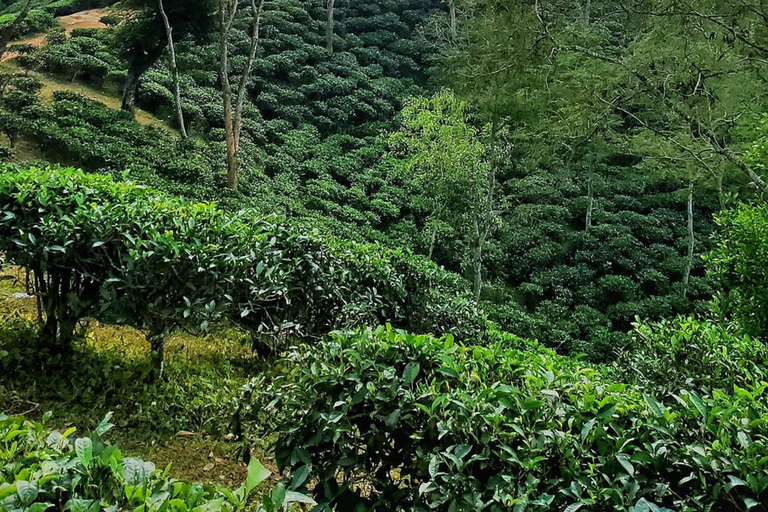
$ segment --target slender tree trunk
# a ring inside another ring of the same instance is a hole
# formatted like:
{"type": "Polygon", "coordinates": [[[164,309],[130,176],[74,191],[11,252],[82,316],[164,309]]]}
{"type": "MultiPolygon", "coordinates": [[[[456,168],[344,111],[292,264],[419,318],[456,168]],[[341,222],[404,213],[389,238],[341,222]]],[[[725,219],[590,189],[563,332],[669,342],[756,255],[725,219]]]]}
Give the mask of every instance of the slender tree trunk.
{"type": "Polygon", "coordinates": [[[221,36],[220,77],[224,107],[224,118],[227,153],[227,188],[237,190],[239,174],[239,152],[243,110],[247,88],[259,42],[261,14],[266,0],[261,0],[259,7],[256,6],[256,0],[250,0],[254,18],[252,29],[250,50],[246,66],[241,76],[234,103],[233,98],[234,94],[229,77],[228,60],[228,37],[237,12],[238,0],[232,0],[230,4],[226,1],[222,1],[220,7],[221,36]]]}
{"type": "Polygon", "coordinates": [[[334,49],[333,45],[334,27],[334,6],[335,0],[327,0],[327,14],[326,37],[326,47],[328,52],[333,53],[334,49]]]}
{"type": "Polygon", "coordinates": [[[474,222],[475,240],[475,246],[473,252],[473,292],[476,300],[479,300],[481,295],[483,284],[482,272],[483,254],[483,248],[485,241],[485,236],[481,232],[481,226],[476,218],[474,222]]]}
{"type": "Polygon", "coordinates": [[[180,131],[182,139],[186,140],[188,136],[187,134],[182,107],[180,79],[175,50],[175,44],[173,40],[172,29],[164,8],[163,0],[158,0],[159,10],[164,23],[168,42],[170,63],[174,85],[174,97],[180,131]]]}
{"type": "Polygon", "coordinates": [[[717,185],[719,205],[721,210],[725,209],[726,205],[725,204],[725,197],[723,187],[724,171],[720,170],[717,177],[717,185]]]}
{"type": "Polygon", "coordinates": [[[452,42],[456,42],[457,38],[457,18],[455,2],[457,0],[448,0],[449,13],[450,19],[450,33],[452,42]]]}
{"type": "Polygon", "coordinates": [[[431,234],[430,243],[428,251],[428,258],[431,260],[433,256],[434,249],[436,244],[437,232],[437,228],[434,228],[431,234]]]}
{"type": "Polygon", "coordinates": [[[593,171],[590,166],[590,170],[587,183],[588,187],[588,201],[585,221],[586,231],[590,230],[592,226],[592,219],[594,204],[593,177],[593,171]]]}
{"type": "Polygon", "coordinates": [[[683,279],[683,297],[687,297],[690,275],[692,269],[694,257],[695,242],[694,223],[693,200],[693,181],[691,180],[689,184],[687,207],[687,224],[689,241],[688,242],[688,251],[683,279]]]}
{"type": "Polygon", "coordinates": [[[0,31],[0,59],[1,61],[12,38],[15,36],[18,29],[21,24],[28,16],[34,4],[33,0],[27,0],[12,23],[7,26],[0,31]]]}
{"type": "Polygon", "coordinates": [[[162,378],[164,367],[164,352],[168,334],[168,329],[164,328],[153,327],[147,336],[151,348],[151,352],[150,356],[152,367],[150,375],[150,380],[155,381],[162,378]]]}

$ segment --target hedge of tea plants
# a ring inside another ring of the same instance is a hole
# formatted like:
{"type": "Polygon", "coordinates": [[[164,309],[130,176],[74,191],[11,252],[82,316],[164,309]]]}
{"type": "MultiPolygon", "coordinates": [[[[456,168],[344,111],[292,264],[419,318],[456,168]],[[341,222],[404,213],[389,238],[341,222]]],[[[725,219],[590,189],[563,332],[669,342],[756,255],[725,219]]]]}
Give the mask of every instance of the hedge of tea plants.
{"type": "Polygon", "coordinates": [[[765,340],[768,335],[768,268],[765,263],[768,256],[768,208],[765,204],[749,205],[743,204],[736,208],[721,212],[716,220],[719,229],[716,238],[716,247],[708,257],[708,265],[721,290],[716,301],[719,311],[736,321],[744,331],[755,337],[765,340]]]}
{"type": "Polygon", "coordinates": [[[167,470],[159,469],[152,463],[122,454],[120,450],[104,441],[104,436],[112,427],[109,414],[89,435],[79,436],[74,427],[61,431],[51,429],[46,423],[51,418],[47,414],[41,422],[32,422],[20,417],[10,417],[0,414],[0,510],[11,512],[42,512],[49,510],[80,512],[103,510],[140,510],[146,512],[226,511],[231,512],[246,510],[269,512],[288,510],[296,503],[313,504],[312,500],[301,494],[287,491],[280,483],[269,493],[262,496],[260,504],[256,499],[258,486],[272,474],[262,466],[256,458],[251,459],[246,480],[238,489],[184,482],[169,477],[167,470]]]}
{"type": "Polygon", "coordinates": [[[108,177],[65,168],[23,169],[8,167],[0,169],[0,251],[9,262],[31,270],[41,311],[45,311],[45,336],[65,348],[79,319],[88,318],[145,329],[160,361],[164,337],[175,327],[206,329],[212,322],[226,317],[253,332],[256,340],[267,340],[266,348],[274,348],[275,333],[289,330],[306,335],[323,335],[332,329],[385,321],[413,330],[454,334],[463,338],[479,335],[484,325],[482,316],[462,279],[411,253],[351,243],[302,231],[301,227],[278,217],[265,217],[249,210],[228,214],[212,205],[168,197],[145,187],[114,181],[108,177]]]}
{"type": "Polygon", "coordinates": [[[287,374],[276,380],[255,380],[249,388],[242,411],[250,425],[267,425],[276,436],[275,451],[278,468],[291,470],[291,489],[312,489],[315,499],[325,507],[345,510],[478,511],[482,510],[699,511],[768,511],[768,382],[750,382],[709,391],[683,387],[665,394],[643,393],[642,388],[613,381],[600,371],[531,345],[522,351],[495,344],[484,347],[465,346],[448,337],[418,336],[383,327],[336,334],[311,347],[300,346],[292,350],[285,361],[287,374]]]}

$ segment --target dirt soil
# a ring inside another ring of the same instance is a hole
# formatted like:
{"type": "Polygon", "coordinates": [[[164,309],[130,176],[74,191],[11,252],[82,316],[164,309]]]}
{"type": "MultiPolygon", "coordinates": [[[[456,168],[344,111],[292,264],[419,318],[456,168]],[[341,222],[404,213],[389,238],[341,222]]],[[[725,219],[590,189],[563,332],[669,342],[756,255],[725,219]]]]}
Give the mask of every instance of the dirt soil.
{"type": "Polygon", "coordinates": [[[102,29],[107,27],[99,20],[108,13],[108,9],[93,9],[80,12],[67,16],[62,17],[58,19],[59,23],[64,27],[68,36],[75,29],[91,29],[93,28],[102,29]]]}

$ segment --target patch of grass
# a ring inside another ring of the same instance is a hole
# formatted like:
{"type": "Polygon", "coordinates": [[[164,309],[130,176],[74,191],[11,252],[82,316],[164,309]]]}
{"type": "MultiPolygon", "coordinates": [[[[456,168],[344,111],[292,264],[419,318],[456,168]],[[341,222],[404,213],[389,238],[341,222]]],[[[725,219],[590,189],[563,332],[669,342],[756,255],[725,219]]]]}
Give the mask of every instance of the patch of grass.
{"type": "MultiPolygon", "coordinates": [[[[104,104],[109,108],[117,110],[121,109],[121,101],[117,91],[103,91],[79,82],[74,82],[48,74],[27,70],[21,67],[13,60],[9,60],[2,63],[1,67],[9,71],[25,74],[38,78],[43,84],[40,94],[42,103],[48,106],[53,105],[53,94],[58,91],[66,91],[82,95],[90,99],[104,104]]],[[[163,129],[175,135],[179,133],[169,126],[167,122],[137,107],[135,114],[137,123],[144,126],[152,126],[163,129]]]]}
{"type": "MultiPolygon", "coordinates": [[[[156,461],[160,467],[171,463],[171,475],[183,479],[234,486],[242,483],[246,469],[241,456],[242,444],[235,442],[233,421],[241,388],[254,374],[269,370],[265,363],[255,358],[239,331],[223,328],[201,337],[179,331],[169,339],[164,377],[160,381],[150,382],[149,346],[142,333],[134,329],[88,322],[67,356],[53,356],[40,349],[35,298],[22,296],[26,292],[24,271],[14,268],[4,268],[0,274],[0,412],[39,420],[45,412],[52,411],[54,424],[60,428],[75,427],[82,432],[94,428],[96,419],[113,410],[116,426],[113,435],[128,452],[156,461]]],[[[255,455],[269,467],[269,456],[262,451],[255,455]]]]}

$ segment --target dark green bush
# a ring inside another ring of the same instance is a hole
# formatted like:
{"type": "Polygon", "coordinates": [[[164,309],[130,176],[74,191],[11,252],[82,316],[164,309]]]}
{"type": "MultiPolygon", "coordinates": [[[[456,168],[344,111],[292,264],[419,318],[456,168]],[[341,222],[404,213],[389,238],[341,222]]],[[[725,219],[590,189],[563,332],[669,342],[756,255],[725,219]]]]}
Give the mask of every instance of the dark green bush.
{"type": "Polygon", "coordinates": [[[317,336],[338,328],[388,321],[403,327],[470,337],[479,335],[484,326],[483,318],[461,279],[405,251],[392,251],[375,246],[355,244],[313,234],[303,234],[303,228],[279,218],[263,217],[249,210],[230,215],[212,206],[169,198],[151,190],[70,169],[8,169],[0,174],[0,249],[12,263],[32,270],[41,307],[46,313],[45,337],[66,346],[78,320],[89,316],[146,330],[161,361],[164,336],[176,326],[205,328],[213,321],[227,315],[256,334],[290,329],[317,336]]]}
{"type": "MultiPolygon", "coordinates": [[[[60,347],[68,343],[78,320],[89,317],[145,329],[160,361],[165,337],[174,328],[180,326],[204,328],[232,307],[232,297],[238,294],[243,306],[255,311],[283,294],[280,282],[281,270],[266,239],[234,215],[227,216],[212,206],[168,198],[141,187],[114,182],[108,177],[87,174],[70,169],[33,169],[0,173],[0,249],[12,263],[31,269],[35,278],[35,287],[46,315],[45,338],[58,341],[60,347]],[[259,273],[256,268],[266,268],[268,272],[259,273]]],[[[250,222],[258,227],[258,219],[250,222]]]]}
{"type": "Polygon", "coordinates": [[[311,499],[297,493],[289,493],[281,486],[263,496],[260,505],[254,501],[256,487],[271,475],[255,458],[251,459],[246,482],[236,490],[181,481],[169,478],[166,471],[156,468],[154,464],[137,458],[124,456],[119,449],[106,443],[103,436],[112,428],[110,413],[88,436],[76,437],[74,427],[62,432],[47,427],[48,413],[41,423],[33,423],[18,417],[10,417],[0,414],[0,509],[9,512],[41,512],[49,509],[78,511],[99,510],[140,510],[148,512],[184,512],[191,510],[229,511],[256,510],[260,512],[272,512],[289,509],[295,503],[312,503],[311,499]]]}
{"type": "Polygon", "coordinates": [[[768,380],[768,348],[765,344],[738,331],[734,326],[690,317],[678,317],[672,320],[653,323],[638,323],[632,334],[633,342],[622,354],[616,365],[626,381],[635,382],[645,389],[656,390],[660,393],[670,393],[682,388],[711,390],[719,388],[732,393],[734,385],[744,387],[768,380]]]}
{"type": "Polygon", "coordinates": [[[388,328],[333,335],[315,346],[300,346],[288,354],[284,378],[253,381],[242,411],[250,426],[267,424],[276,436],[275,453],[279,468],[290,470],[292,489],[302,489],[312,482],[314,496],[325,507],[341,511],[362,510],[476,511],[483,510],[626,510],[631,511],[768,510],[767,390],[768,382],[735,389],[735,393],[682,391],[665,396],[662,402],[630,385],[612,382],[594,370],[546,351],[527,352],[491,347],[464,347],[449,337],[414,336],[388,328]]]}
{"type": "MultiPolygon", "coordinates": [[[[37,8],[31,10],[28,15],[19,25],[15,34],[17,37],[33,33],[42,32],[54,26],[56,23],[54,16],[46,9],[41,9],[37,8]]],[[[0,27],[4,27],[13,23],[17,16],[17,12],[10,12],[0,16],[0,27]]]]}

